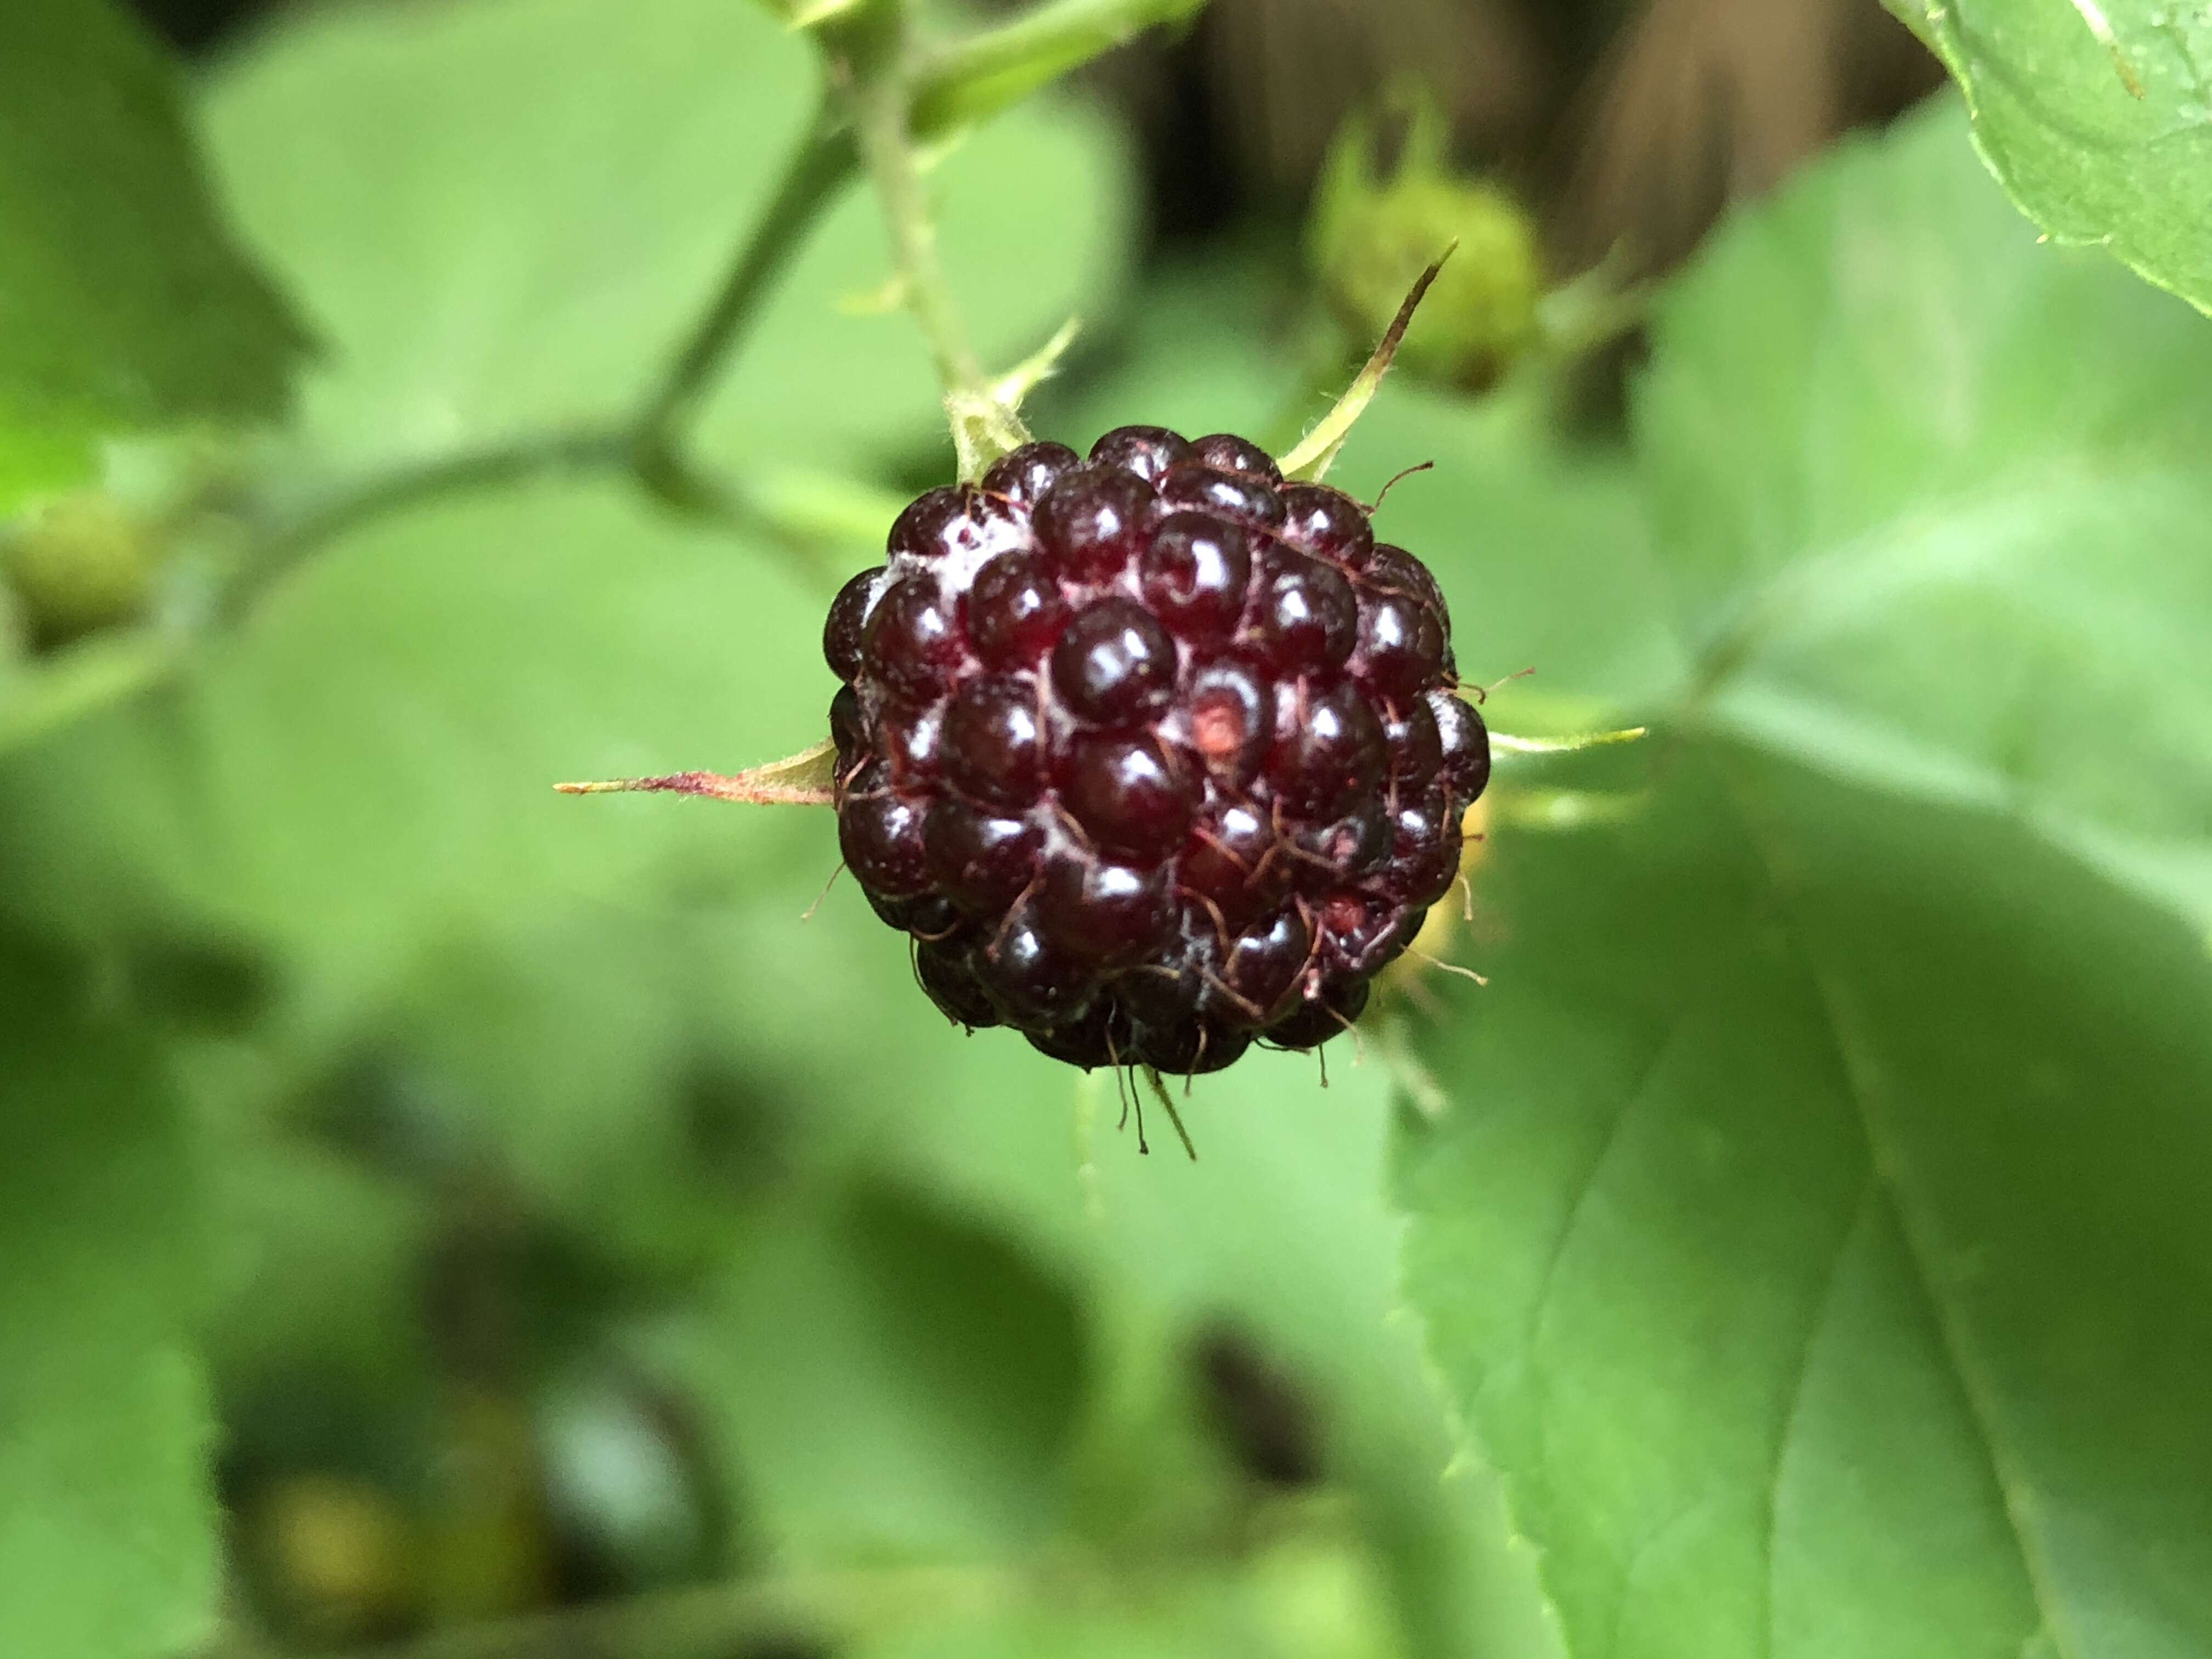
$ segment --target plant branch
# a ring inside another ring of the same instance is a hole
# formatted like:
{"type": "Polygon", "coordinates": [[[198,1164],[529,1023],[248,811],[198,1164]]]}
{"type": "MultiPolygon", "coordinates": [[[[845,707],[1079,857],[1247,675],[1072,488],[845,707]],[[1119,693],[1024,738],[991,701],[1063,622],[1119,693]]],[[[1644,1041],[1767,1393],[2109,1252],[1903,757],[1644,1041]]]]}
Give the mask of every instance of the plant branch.
{"type": "Polygon", "coordinates": [[[635,413],[617,424],[538,433],[403,466],[343,489],[267,537],[222,593],[218,613],[231,622],[318,548],[362,524],[441,496],[569,472],[629,471],[647,490],[680,508],[762,534],[819,571],[818,544],[736,488],[706,477],[684,450],[685,431],[774,284],[823,210],[865,161],[882,204],[902,290],[928,343],[945,392],[963,478],[1029,436],[975,356],[942,267],[915,143],[990,115],[1146,27],[1194,16],[1205,0],[1049,0],[1020,18],[939,50],[911,65],[901,6],[868,0],[820,26],[832,88],[761,214],[742,239],[723,282],[635,413]]]}
{"type": "Polygon", "coordinates": [[[817,216],[854,174],[860,161],[851,131],[825,102],[805,136],[790,156],[775,194],[741,242],[725,281],[635,416],[640,451],[663,449],[679,438],[710,388],[715,372],[738,345],[769,289],[801,246],[817,216]]]}
{"type": "Polygon", "coordinates": [[[974,351],[938,252],[936,224],[923,183],[915,137],[908,41],[902,6],[881,3],[862,6],[847,21],[822,30],[827,70],[849,108],[860,153],[875,185],[890,244],[896,288],[928,344],[941,387],[962,482],[974,482],[997,459],[1030,439],[1006,390],[988,380],[974,351]]]}
{"type": "Polygon", "coordinates": [[[234,622],[249,605],[321,545],[363,523],[438,497],[563,473],[629,471],[647,490],[677,507],[765,535],[783,550],[804,555],[813,575],[821,574],[813,545],[759,511],[738,490],[708,481],[684,451],[684,434],[720,367],[741,342],[769,289],[801,246],[816,220],[858,169],[851,129],[826,102],[794,151],[764,210],[741,240],[726,276],[659,379],[633,415],[606,426],[546,431],[407,465],[345,488],[268,538],[228,586],[219,605],[222,619],[234,622]]]}
{"type": "Polygon", "coordinates": [[[956,127],[988,118],[1105,52],[1119,46],[1152,26],[1184,22],[1201,10],[1206,0],[1048,0],[1014,20],[927,53],[915,68],[912,101],[912,130],[920,138],[934,138],[956,127]]]}
{"type": "Polygon", "coordinates": [[[219,603],[222,620],[234,623],[260,596],[323,544],[366,522],[440,496],[567,473],[621,468],[629,465],[632,452],[630,428],[624,425],[541,433],[398,466],[338,490],[267,537],[227,586],[219,603]]]}

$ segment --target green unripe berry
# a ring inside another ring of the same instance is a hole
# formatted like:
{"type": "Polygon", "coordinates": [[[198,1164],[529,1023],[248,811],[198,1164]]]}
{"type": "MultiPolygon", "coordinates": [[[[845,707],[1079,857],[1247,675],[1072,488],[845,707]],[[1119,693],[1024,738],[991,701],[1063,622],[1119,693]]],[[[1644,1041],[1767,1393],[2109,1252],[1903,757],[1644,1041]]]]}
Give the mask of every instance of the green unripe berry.
{"type": "Polygon", "coordinates": [[[106,495],[88,492],[58,498],[0,527],[0,574],[12,589],[33,642],[43,647],[62,645],[94,631],[136,620],[145,610],[152,592],[155,562],[152,541],[144,525],[106,495]]]}
{"type": "Polygon", "coordinates": [[[1352,117],[1334,142],[1317,197],[1310,234],[1310,254],[1328,303],[1362,348],[1385,331],[1414,280],[1455,240],[1459,246],[1432,284],[1401,347],[1397,365],[1422,378],[1474,390],[1488,386],[1534,337],[1544,281],[1535,230],[1527,213],[1504,191],[1489,183],[1454,175],[1445,163],[1441,120],[1431,101],[1408,98],[1407,130],[1395,174],[1386,180],[1375,173],[1375,125],[1367,115],[1352,117]]]}

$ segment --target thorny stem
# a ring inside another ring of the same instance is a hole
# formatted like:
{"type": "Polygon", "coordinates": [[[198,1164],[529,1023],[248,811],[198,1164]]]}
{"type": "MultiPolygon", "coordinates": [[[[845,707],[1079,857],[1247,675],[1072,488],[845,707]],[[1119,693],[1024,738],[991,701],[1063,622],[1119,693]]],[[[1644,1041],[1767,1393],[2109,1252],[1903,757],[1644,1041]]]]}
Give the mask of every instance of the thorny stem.
{"type": "Polygon", "coordinates": [[[983,377],[939,258],[936,228],[920,174],[908,130],[909,95],[902,70],[893,62],[870,66],[844,58],[840,64],[852,77],[848,94],[860,151],[874,182],[889,235],[900,290],[929,346],[937,373],[948,394],[980,390],[983,377]]]}
{"type": "Polygon", "coordinates": [[[937,232],[915,143],[914,90],[903,7],[880,1],[823,30],[827,71],[849,111],[861,158],[872,176],[889,237],[897,289],[927,343],[944,394],[961,481],[972,482],[998,457],[1026,441],[1029,435],[1001,389],[988,383],[970,342],[939,254],[937,232]]]}

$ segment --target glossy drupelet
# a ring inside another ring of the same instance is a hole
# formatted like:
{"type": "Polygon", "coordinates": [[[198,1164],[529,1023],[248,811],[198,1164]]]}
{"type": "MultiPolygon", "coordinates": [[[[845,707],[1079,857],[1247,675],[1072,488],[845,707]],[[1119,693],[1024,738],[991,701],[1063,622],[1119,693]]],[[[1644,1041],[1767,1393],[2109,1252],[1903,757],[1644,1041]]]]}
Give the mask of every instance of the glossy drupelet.
{"type": "Polygon", "coordinates": [[[1033,443],[1003,459],[976,487],[930,490],[891,529],[886,565],[854,577],[833,604],[823,635],[828,663],[845,684],[832,703],[841,844],[846,862],[883,920],[914,936],[921,984],[948,1017],[968,1026],[1013,1025],[1043,1052],[1078,1066],[1142,1063],[1186,1074],[1228,1066],[1254,1042],[1306,1049],[1343,1030],[1364,1006],[1371,978],[1401,951],[1458,875],[1462,815],[1487,782],[1490,745],[1480,715],[1455,694],[1448,611],[1431,573],[1405,549],[1375,543],[1364,508],[1327,486],[1285,483],[1267,454],[1241,439],[1124,427],[1099,439],[1087,463],[1060,444],[1033,443]]]}

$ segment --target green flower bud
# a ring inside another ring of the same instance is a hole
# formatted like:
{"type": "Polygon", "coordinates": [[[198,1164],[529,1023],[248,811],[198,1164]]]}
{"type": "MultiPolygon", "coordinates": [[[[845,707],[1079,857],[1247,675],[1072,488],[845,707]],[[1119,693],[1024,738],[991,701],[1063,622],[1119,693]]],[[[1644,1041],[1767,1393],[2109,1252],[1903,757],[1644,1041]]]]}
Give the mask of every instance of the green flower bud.
{"type": "Polygon", "coordinates": [[[60,645],[94,631],[134,620],[143,612],[151,594],[155,562],[152,541],[144,525],[106,494],[85,492],[54,499],[0,526],[0,574],[12,588],[33,642],[42,647],[60,645]]]}
{"type": "Polygon", "coordinates": [[[1376,118],[1367,112],[1352,116],[1334,141],[1318,190],[1309,231],[1309,255],[1329,307],[1363,344],[1381,337],[1415,278],[1455,239],[1459,246],[1432,285],[1401,344],[1396,363],[1421,378],[1470,389],[1486,387],[1534,337],[1544,281],[1534,227],[1521,206],[1498,185],[1453,174],[1445,158],[1442,117],[1425,92],[1398,94],[1390,101],[1404,112],[1406,136],[1393,177],[1377,176],[1376,118]]]}

